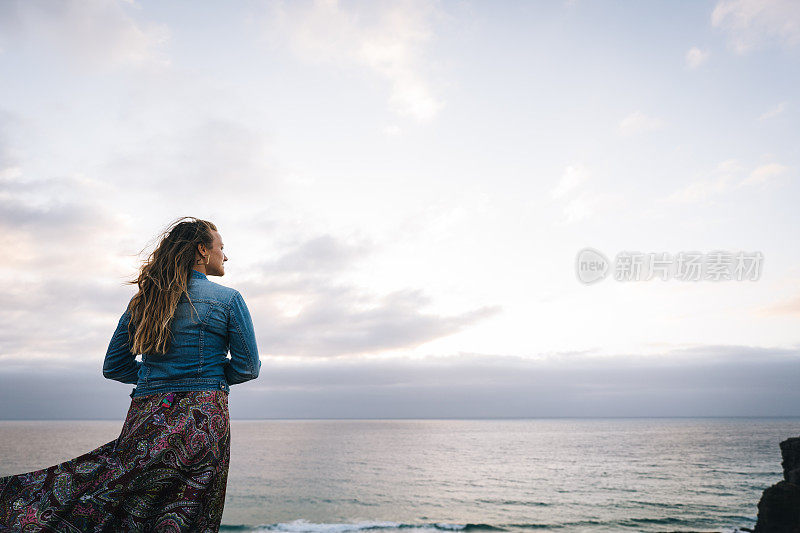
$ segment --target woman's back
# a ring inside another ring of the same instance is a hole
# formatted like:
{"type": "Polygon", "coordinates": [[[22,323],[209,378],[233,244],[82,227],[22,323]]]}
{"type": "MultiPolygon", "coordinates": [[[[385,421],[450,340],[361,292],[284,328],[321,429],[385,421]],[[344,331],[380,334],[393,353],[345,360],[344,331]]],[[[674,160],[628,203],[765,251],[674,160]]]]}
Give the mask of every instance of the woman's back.
{"type": "Polygon", "coordinates": [[[130,351],[130,339],[128,331],[131,314],[127,309],[120,319],[109,345],[104,366],[104,376],[131,384],[135,370],[136,384],[132,397],[164,391],[215,390],[229,391],[229,385],[244,382],[258,377],[260,365],[251,316],[242,295],[236,290],[210,281],[206,275],[196,270],[191,270],[187,289],[188,295],[182,295],[178,303],[170,326],[171,340],[168,351],[163,354],[143,355],[141,364],[136,364],[130,351]],[[226,358],[229,349],[232,359],[226,358]]]}

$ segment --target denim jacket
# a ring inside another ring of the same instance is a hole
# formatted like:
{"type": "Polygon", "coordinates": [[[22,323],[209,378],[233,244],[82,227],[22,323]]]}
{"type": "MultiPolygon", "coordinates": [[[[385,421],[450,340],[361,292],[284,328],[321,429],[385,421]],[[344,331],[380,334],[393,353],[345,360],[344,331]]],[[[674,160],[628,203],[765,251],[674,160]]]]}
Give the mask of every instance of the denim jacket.
{"type": "Polygon", "coordinates": [[[129,396],[134,397],[169,391],[222,390],[229,392],[229,386],[258,378],[261,364],[259,359],[251,316],[241,294],[236,290],[210,281],[205,274],[192,269],[188,281],[188,291],[191,303],[185,294],[180,297],[171,325],[172,341],[167,354],[142,355],[141,363],[130,350],[131,342],[127,329],[130,319],[129,310],[124,312],[110,341],[103,365],[103,377],[137,386],[129,396]],[[226,357],[230,348],[231,358],[226,357]]]}

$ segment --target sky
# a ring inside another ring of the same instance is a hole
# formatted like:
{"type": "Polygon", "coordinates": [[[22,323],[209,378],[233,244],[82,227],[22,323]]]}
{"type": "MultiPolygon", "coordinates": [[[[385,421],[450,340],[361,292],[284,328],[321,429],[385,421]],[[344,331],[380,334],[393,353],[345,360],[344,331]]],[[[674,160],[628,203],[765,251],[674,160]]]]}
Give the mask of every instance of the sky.
{"type": "Polygon", "coordinates": [[[690,2],[269,1],[207,2],[8,0],[0,9],[0,419],[124,418],[132,386],[102,379],[102,363],[111,335],[135,288],[128,284],[164,227],[180,216],[202,217],[217,224],[229,259],[224,277],[211,280],[241,291],[252,315],[263,369],[258,379],[231,389],[231,418],[422,418],[604,416],[788,416],[800,413],[800,209],[800,99],[800,4],[791,0],[721,0],[690,2]],[[675,276],[625,276],[625,258],[650,258],[652,253],[673,266],[675,276]],[[722,257],[759,257],[745,278],[712,276],[722,257]],[[704,264],[698,278],[679,278],[679,258],[694,254],[704,264]],[[604,274],[588,283],[579,256],[587,247],[604,274]]]}

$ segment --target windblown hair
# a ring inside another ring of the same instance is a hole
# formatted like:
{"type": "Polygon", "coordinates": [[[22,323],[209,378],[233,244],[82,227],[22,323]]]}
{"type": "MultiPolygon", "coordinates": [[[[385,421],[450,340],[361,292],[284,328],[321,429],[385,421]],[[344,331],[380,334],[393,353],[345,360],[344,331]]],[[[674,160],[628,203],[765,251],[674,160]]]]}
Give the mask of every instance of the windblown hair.
{"type": "Polygon", "coordinates": [[[166,354],[173,340],[170,327],[178,303],[183,293],[188,297],[188,281],[195,262],[195,253],[201,243],[207,248],[211,249],[213,241],[212,231],[218,230],[212,222],[191,217],[182,217],[172,222],[161,235],[160,242],[140,268],[138,277],[125,283],[138,285],[139,290],[131,300],[128,307],[131,317],[128,325],[129,335],[133,329],[131,352],[135,354],[166,354]]]}

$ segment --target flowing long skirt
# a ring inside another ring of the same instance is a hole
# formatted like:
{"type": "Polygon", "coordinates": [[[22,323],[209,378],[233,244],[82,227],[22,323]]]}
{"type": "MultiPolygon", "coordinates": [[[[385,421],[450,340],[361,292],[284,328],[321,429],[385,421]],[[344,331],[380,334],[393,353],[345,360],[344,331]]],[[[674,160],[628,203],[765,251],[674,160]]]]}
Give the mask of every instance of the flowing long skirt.
{"type": "Polygon", "coordinates": [[[133,398],[119,438],[81,456],[44,469],[0,478],[0,532],[22,531],[27,532],[218,532],[223,511],[230,455],[230,433],[227,392],[221,391],[193,391],[155,394],[133,398]]]}

